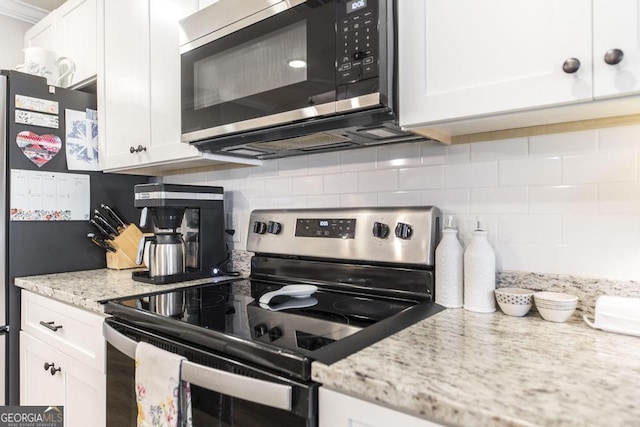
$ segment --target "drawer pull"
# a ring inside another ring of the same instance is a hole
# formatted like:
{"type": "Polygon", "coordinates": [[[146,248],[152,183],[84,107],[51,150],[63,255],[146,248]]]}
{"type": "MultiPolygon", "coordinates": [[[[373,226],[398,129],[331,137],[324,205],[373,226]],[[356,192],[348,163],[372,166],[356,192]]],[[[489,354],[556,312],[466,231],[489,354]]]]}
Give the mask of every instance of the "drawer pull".
{"type": "Polygon", "coordinates": [[[50,363],[46,362],[44,364],[44,371],[49,370],[52,376],[56,374],[56,372],[61,371],[61,369],[60,367],[56,368],[54,363],[48,364],[50,363]]]}
{"type": "Polygon", "coordinates": [[[62,327],[62,325],[54,325],[54,323],[53,321],[49,322],[39,321],[40,325],[44,326],[49,329],[55,332],[59,329],[63,328],[62,327]]]}

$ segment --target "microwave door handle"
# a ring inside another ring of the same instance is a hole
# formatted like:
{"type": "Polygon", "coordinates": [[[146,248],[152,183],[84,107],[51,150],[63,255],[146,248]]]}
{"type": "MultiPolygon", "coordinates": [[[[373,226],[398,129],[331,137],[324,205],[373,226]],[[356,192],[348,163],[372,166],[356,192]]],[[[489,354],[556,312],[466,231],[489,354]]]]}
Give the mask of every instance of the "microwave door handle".
{"type": "MultiPolygon", "coordinates": [[[[271,407],[292,411],[292,386],[280,384],[235,374],[197,364],[187,361],[182,362],[182,380],[205,389],[271,407]]],[[[123,335],[107,324],[103,322],[103,336],[107,342],[131,359],[135,359],[135,353],[137,342],[123,335]]]]}

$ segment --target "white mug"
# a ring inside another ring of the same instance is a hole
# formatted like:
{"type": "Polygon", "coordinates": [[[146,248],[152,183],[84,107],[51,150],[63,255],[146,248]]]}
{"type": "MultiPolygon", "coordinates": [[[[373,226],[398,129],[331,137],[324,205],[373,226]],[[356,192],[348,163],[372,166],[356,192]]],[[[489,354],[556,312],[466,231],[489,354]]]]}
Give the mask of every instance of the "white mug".
{"type": "Polygon", "coordinates": [[[75,71],[75,62],[69,58],[59,55],[57,52],[42,48],[35,47],[24,48],[25,58],[25,63],[16,66],[16,70],[47,78],[47,84],[52,85],[66,87],[72,83],[72,78],[75,71]]]}

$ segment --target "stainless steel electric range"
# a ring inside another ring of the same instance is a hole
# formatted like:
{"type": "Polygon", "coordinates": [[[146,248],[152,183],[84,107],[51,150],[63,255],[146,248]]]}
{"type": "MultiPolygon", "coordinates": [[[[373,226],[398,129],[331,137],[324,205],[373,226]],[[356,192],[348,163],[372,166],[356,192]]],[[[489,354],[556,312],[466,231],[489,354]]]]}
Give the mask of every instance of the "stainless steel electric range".
{"type": "Polygon", "coordinates": [[[183,367],[183,378],[191,383],[194,425],[246,427],[251,426],[317,426],[317,384],[311,381],[311,363],[315,361],[331,364],[441,310],[434,302],[434,251],[440,237],[440,211],[434,207],[348,209],[260,210],[251,213],[246,249],[253,252],[249,282],[232,282],[202,285],[170,292],[147,295],[108,302],[104,310],[113,316],[106,320],[104,333],[108,343],[108,411],[111,425],[135,425],[135,398],[133,394],[133,356],[137,341],[149,342],[163,349],[186,356],[188,361],[183,367]]]}

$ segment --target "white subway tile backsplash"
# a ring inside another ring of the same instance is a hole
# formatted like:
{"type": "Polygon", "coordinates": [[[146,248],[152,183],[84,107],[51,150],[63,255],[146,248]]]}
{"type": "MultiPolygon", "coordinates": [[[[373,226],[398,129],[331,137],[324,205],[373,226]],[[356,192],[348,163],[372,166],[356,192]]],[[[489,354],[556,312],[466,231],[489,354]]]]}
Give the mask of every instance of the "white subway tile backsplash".
{"type": "Polygon", "coordinates": [[[363,192],[398,191],[398,171],[394,169],[389,170],[378,170],[358,173],[358,191],[363,192]]]}
{"type": "Polygon", "coordinates": [[[634,181],[638,175],[637,158],[636,152],[622,151],[619,150],[615,151],[610,151],[564,156],[562,159],[562,184],[578,184],[634,181]]]}
{"type": "Polygon", "coordinates": [[[355,171],[350,173],[346,173],[327,175],[324,176],[324,192],[328,194],[333,194],[354,193],[358,191],[358,175],[355,171]]]}
{"type": "Polygon", "coordinates": [[[372,170],[376,168],[377,156],[377,149],[373,147],[369,148],[349,150],[340,153],[341,169],[342,172],[350,172],[372,170]]]}
{"type": "Polygon", "coordinates": [[[380,146],[378,149],[378,161],[377,166],[379,169],[404,167],[409,166],[418,166],[421,164],[420,149],[420,144],[409,143],[407,144],[395,144],[380,146]]]}
{"type": "Polygon", "coordinates": [[[599,213],[604,214],[629,214],[640,215],[640,183],[636,182],[630,183],[621,183],[599,184],[599,213]]]}
{"type": "Polygon", "coordinates": [[[640,124],[623,127],[449,146],[427,141],[418,143],[373,147],[266,161],[262,167],[250,167],[164,177],[163,182],[217,185],[225,188],[225,213],[233,218],[236,236],[228,239],[231,248],[245,249],[250,210],[261,208],[311,208],[434,205],[442,209],[444,216],[454,215],[464,245],[469,243],[477,216],[482,216],[495,252],[498,269],[640,280],[640,124]]]}
{"type": "Polygon", "coordinates": [[[504,214],[510,214],[517,213],[526,214],[528,211],[528,187],[500,187],[496,188],[470,189],[470,211],[473,213],[483,214],[487,213],[504,214]]]}
{"type": "Polygon", "coordinates": [[[378,206],[377,199],[377,193],[355,193],[351,194],[346,194],[340,195],[340,202],[338,206],[343,207],[373,207],[378,206]]]}
{"type": "Polygon", "coordinates": [[[291,195],[293,187],[293,182],[291,178],[280,178],[276,179],[271,179],[265,180],[265,195],[272,196],[280,196],[291,195]]]}
{"type": "Polygon", "coordinates": [[[596,151],[598,144],[598,130],[589,130],[587,131],[571,132],[537,136],[533,136],[529,138],[529,153],[532,155],[543,155],[564,153],[581,152],[596,151]]]}
{"type": "Polygon", "coordinates": [[[444,171],[442,165],[436,166],[426,166],[414,168],[400,169],[399,172],[399,190],[412,190],[431,189],[442,188],[444,183],[444,171]]]}
{"type": "Polygon", "coordinates": [[[469,188],[494,187],[498,185],[498,161],[484,161],[478,162],[446,165],[444,168],[444,177],[445,175],[444,186],[447,188],[469,188]]]}
{"type": "Polygon", "coordinates": [[[457,214],[462,214],[469,213],[470,209],[470,190],[466,189],[450,190],[452,189],[446,190],[427,190],[421,192],[421,203],[424,205],[431,205],[436,206],[447,212],[457,214]]]}
{"type": "Polygon", "coordinates": [[[500,215],[498,226],[498,235],[497,240],[501,242],[536,243],[560,244],[562,241],[561,226],[562,228],[562,217],[559,215],[500,215]]]}
{"type": "Polygon", "coordinates": [[[424,165],[435,165],[457,163],[464,163],[469,162],[470,156],[470,144],[449,145],[449,146],[429,141],[421,144],[421,163],[424,165]]]}
{"type": "Polygon", "coordinates": [[[378,206],[415,206],[420,205],[421,195],[419,191],[400,191],[396,192],[386,192],[378,193],[378,206]]]}
{"type": "Polygon", "coordinates": [[[639,243],[638,236],[640,229],[640,218],[637,216],[599,215],[568,215],[563,217],[563,243],[576,246],[582,245],[597,246],[603,248],[627,248],[631,250],[635,250],[639,243]]]}
{"type": "Polygon", "coordinates": [[[328,153],[324,153],[306,156],[307,158],[307,171],[309,175],[314,175],[336,173],[340,172],[340,152],[330,152],[328,153]]]}
{"type": "Polygon", "coordinates": [[[307,160],[308,156],[295,156],[293,157],[278,159],[278,175],[282,177],[295,176],[301,176],[307,174],[307,160]]]}
{"type": "Polygon", "coordinates": [[[294,195],[314,195],[323,194],[323,176],[319,175],[311,176],[298,177],[295,179],[293,181],[292,191],[294,195]]]}
{"type": "Polygon", "coordinates": [[[598,189],[596,185],[583,185],[579,186],[530,187],[529,191],[529,207],[530,213],[537,214],[592,214],[597,212],[598,200],[598,189]]]}
{"type": "Polygon", "coordinates": [[[307,203],[309,208],[329,208],[336,207],[340,205],[340,195],[312,195],[307,197],[307,203]]]}
{"type": "Polygon", "coordinates": [[[633,125],[629,126],[606,128],[598,130],[598,144],[599,150],[624,149],[626,150],[631,149],[640,150],[640,125],[633,125]]]}
{"type": "Polygon", "coordinates": [[[499,181],[501,186],[545,185],[561,184],[561,157],[547,157],[545,158],[533,158],[502,160],[499,163],[499,181]]]}
{"type": "Polygon", "coordinates": [[[471,161],[492,160],[498,160],[517,157],[526,157],[528,154],[528,138],[524,137],[522,138],[516,138],[494,141],[483,142],[470,145],[470,155],[471,161]]]}

